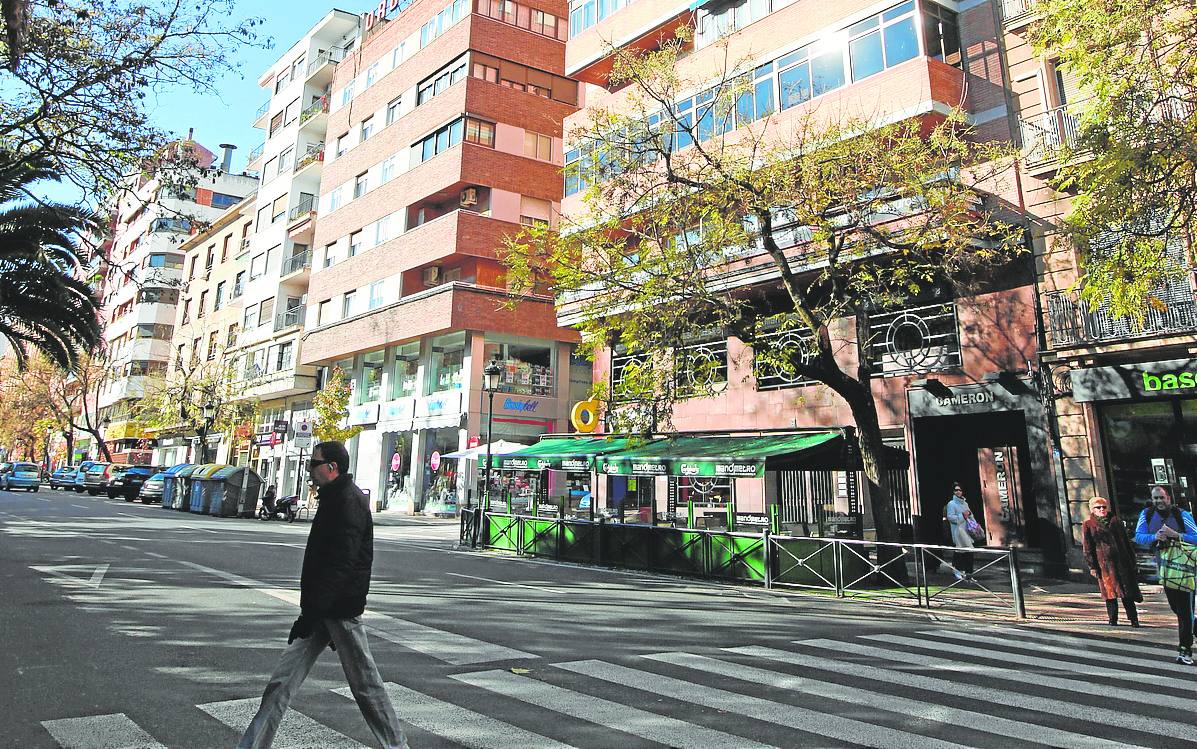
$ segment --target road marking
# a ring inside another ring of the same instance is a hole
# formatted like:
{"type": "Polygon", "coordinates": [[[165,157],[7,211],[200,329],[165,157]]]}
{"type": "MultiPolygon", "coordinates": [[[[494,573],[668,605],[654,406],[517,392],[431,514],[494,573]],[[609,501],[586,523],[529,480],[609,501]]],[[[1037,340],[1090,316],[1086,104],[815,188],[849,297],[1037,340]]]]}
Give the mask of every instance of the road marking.
{"type": "Polygon", "coordinates": [[[43,566],[29,566],[32,569],[78,585],[98,589],[110,565],[106,563],[101,565],[65,565],[43,566]],[[85,580],[77,575],[68,573],[68,571],[86,571],[91,569],[91,576],[85,580]]]}
{"type": "MultiPolygon", "coordinates": [[[[941,749],[962,749],[963,745],[899,729],[874,724],[818,710],[790,705],[739,693],[704,686],[680,679],[595,660],[553,664],[579,674],[723,711],[857,745],[879,748],[900,747],[907,749],[920,749],[934,747],[941,749]]],[[[682,654],[663,653],[646,657],[673,664],[675,656],[685,658],[682,654]]],[[[927,706],[921,705],[914,715],[926,714],[927,706]]],[[[861,704],[872,705],[872,699],[861,704]]]]}
{"type": "Polygon", "coordinates": [[[71,503],[71,506],[78,509],[82,509],[85,510],[89,508],[87,506],[71,503]]]}
{"type": "MultiPolygon", "coordinates": [[[[523,749],[571,749],[568,745],[507,723],[434,698],[388,681],[384,686],[401,720],[414,726],[472,749],[490,749],[501,746],[517,746],[523,749]]],[[[352,699],[352,691],[347,687],[332,690],[337,694],[352,699]]]]}
{"type": "MultiPolygon", "coordinates": [[[[357,749],[363,745],[344,735],[297,711],[290,709],[284,714],[272,745],[276,749],[294,749],[316,747],[331,749],[357,749]]],[[[253,698],[201,704],[197,707],[225,725],[242,734],[250,724],[258,709],[261,700],[253,698]]]]}
{"type": "MultiPolygon", "coordinates": [[[[950,694],[992,704],[1045,713],[1054,716],[1066,716],[1093,725],[1117,725],[1133,730],[1189,740],[1193,735],[1190,727],[1122,711],[1088,705],[923,675],[897,669],[892,665],[867,665],[835,660],[829,656],[800,653],[759,646],[725,648],[730,653],[774,661],[803,668],[815,669],[942,694],[950,694]]],[[[827,640],[797,641],[802,646],[832,651],[836,655],[851,653],[881,661],[892,660],[911,664],[922,663],[918,660],[900,658],[892,651],[827,640]]]]}
{"type": "MultiPolygon", "coordinates": [[[[1163,648],[1148,649],[1142,648],[1153,656],[1150,660],[1112,653],[1096,652],[1087,649],[1095,643],[1078,640],[1066,647],[1038,642],[1027,642],[1008,637],[989,637],[981,635],[965,635],[944,630],[919,633],[947,639],[961,639],[966,641],[1000,645],[1059,655],[1097,659],[1110,663],[1122,664],[1135,669],[1157,669],[1182,673],[1191,678],[1194,670],[1192,666],[1185,666],[1174,662],[1175,653],[1163,648]]],[[[1117,649],[1122,650],[1123,646],[1119,645],[1117,649]]]]}
{"type": "MultiPolygon", "coordinates": [[[[1009,637],[1027,637],[1054,643],[1069,645],[1076,648],[1104,648],[1111,649],[1117,652],[1136,652],[1154,656],[1157,660],[1162,657],[1172,656],[1171,646],[1153,645],[1149,646],[1130,643],[1124,640],[1114,641],[1107,641],[1070,636],[1051,632],[1043,632],[1030,629],[1011,629],[995,628],[995,631],[1001,632],[1009,637]]],[[[1190,673],[1194,672],[1191,667],[1180,667],[1190,673]]],[[[1094,655],[1104,658],[1105,654],[1094,651],[1094,655]]]]}
{"type": "Polygon", "coordinates": [[[63,749],[167,749],[123,713],[117,713],[65,719],[41,721],[42,725],[63,749]]]}
{"type": "Polygon", "coordinates": [[[580,719],[614,730],[634,735],[678,749],[762,749],[768,746],[744,738],[615,702],[576,692],[501,670],[450,675],[455,680],[566,715],[571,719],[580,719]]]}
{"type": "MultiPolygon", "coordinates": [[[[466,665],[504,660],[531,659],[540,657],[529,653],[375,612],[367,611],[361,616],[369,631],[378,637],[453,665],[466,665]]],[[[176,560],[181,564],[210,574],[297,606],[300,599],[298,591],[273,587],[252,579],[183,560],[176,560]]]]}
{"type": "MultiPolygon", "coordinates": [[[[1031,666],[1059,670],[1072,673],[1143,683],[1156,687],[1162,692],[1177,690],[1189,692],[1197,692],[1197,685],[1190,680],[1182,680],[1155,674],[1132,672],[1089,664],[1033,656],[1020,653],[1016,654],[1005,651],[991,650],[966,644],[959,646],[971,655],[1009,662],[1012,659],[1016,659],[1020,667],[1031,666]]],[[[897,635],[871,635],[861,639],[926,648],[941,649],[944,645],[897,635]]],[[[1021,647],[1013,643],[1008,643],[1015,647],[1021,647]]],[[[1008,644],[1005,640],[1000,644],[1008,644]]]]}
{"type": "Polygon", "coordinates": [[[487,582],[502,585],[527,588],[534,590],[556,594],[562,594],[562,591],[525,584],[496,580],[488,578],[457,573],[445,572],[446,575],[487,582]]]}
{"type": "Polygon", "coordinates": [[[170,558],[165,555],[161,554],[151,551],[143,551],[143,553],[148,556],[161,559],[165,559],[170,558]]]}
{"type": "MultiPolygon", "coordinates": [[[[977,711],[940,705],[924,700],[907,698],[830,682],[817,681],[808,674],[800,677],[689,653],[663,653],[642,656],[649,659],[706,673],[729,677],[752,683],[796,692],[802,695],[814,695],[855,705],[864,705],[902,715],[919,717],[956,726],[963,726],[1014,739],[1056,747],[1120,749],[1130,746],[1124,743],[985,714],[977,711]]],[[[808,730],[835,738],[854,739],[796,725],[801,730],[808,730]]],[[[837,730],[842,720],[833,715],[823,715],[837,730]]],[[[884,737],[878,737],[881,746],[890,746],[884,737]]],[[[851,737],[859,733],[852,731],[851,737]]]]}

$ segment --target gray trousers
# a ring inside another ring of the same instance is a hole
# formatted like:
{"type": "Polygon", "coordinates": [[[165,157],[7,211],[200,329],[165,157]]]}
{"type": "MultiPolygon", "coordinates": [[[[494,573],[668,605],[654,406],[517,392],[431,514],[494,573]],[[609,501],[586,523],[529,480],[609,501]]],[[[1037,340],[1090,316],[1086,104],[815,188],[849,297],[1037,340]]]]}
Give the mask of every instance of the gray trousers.
{"type": "Polygon", "coordinates": [[[335,647],[354,698],[375,737],[384,749],[409,749],[377,667],[370,652],[364,627],[359,617],[344,619],[324,619],[317,624],[313,635],[305,639],[297,639],[285,649],[264,692],[260,707],[238,744],[238,749],[266,749],[271,746],[280,722],[294,695],[331,639],[335,647]]]}

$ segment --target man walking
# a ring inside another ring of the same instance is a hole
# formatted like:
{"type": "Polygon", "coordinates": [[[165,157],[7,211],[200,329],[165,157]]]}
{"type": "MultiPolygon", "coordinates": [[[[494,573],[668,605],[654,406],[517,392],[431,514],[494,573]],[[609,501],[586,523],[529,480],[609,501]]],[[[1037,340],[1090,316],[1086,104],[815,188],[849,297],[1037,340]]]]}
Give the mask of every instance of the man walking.
{"type": "MultiPolygon", "coordinates": [[[[1178,540],[1191,544],[1197,544],[1197,525],[1192,514],[1174,506],[1167,489],[1158,485],[1151,489],[1151,503],[1140,513],[1135,533],[1135,541],[1139,546],[1151,549],[1155,552],[1155,559],[1158,570],[1160,563],[1160,545],[1178,540]]],[[[1194,633],[1194,594],[1190,591],[1178,590],[1164,585],[1163,590],[1170,607],[1178,620],[1178,654],[1175,662],[1185,665],[1193,665],[1192,648],[1194,633]]]]}
{"type": "Polygon", "coordinates": [[[307,466],[312,480],[318,488],[319,505],[309,534],[301,574],[301,612],[291,629],[286,648],[263,694],[261,705],[238,745],[239,749],[270,748],[281,719],[293,697],[326,645],[336,650],[353,695],[373,734],[385,749],[407,749],[408,745],[371,654],[361,619],[370,583],[373,552],[372,520],[365,495],[355,486],[348,471],[349,455],[342,442],[324,442],[315,446],[307,466]]]}

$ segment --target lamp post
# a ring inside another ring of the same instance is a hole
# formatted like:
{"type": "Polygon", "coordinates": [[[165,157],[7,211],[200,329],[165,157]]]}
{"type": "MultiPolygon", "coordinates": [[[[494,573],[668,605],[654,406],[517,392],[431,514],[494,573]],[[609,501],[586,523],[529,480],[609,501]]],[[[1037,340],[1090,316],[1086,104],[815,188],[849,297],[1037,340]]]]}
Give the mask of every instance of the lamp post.
{"type": "Polygon", "coordinates": [[[200,448],[199,452],[200,460],[200,464],[208,464],[208,433],[215,420],[216,414],[216,406],[211,400],[211,395],[205,395],[205,399],[202,409],[203,420],[197,432],[200,438],[200,448]]]}
{"type": "Polygon", "coordinates": [[[486,510],[490,510],[491,470],[491,443],[493,416],[493,405],[494,395],[499,386],[500,378],[504,368],[495,357],[483,368],[483,389],[488,395],[487,429],[486,434],[486,461],[484,471],[484,494],[483,505],[486,510]]]}

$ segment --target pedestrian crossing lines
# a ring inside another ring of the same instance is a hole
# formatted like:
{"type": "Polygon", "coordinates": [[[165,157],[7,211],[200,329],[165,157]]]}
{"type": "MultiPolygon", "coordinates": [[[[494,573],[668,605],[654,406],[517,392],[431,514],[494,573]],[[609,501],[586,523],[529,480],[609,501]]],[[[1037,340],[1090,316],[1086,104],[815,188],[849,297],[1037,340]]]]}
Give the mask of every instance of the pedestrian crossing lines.
{"type": "MultiPolygon", "coordinates": [[[[971,747],[1064,747],[1083,749],[1190,746],[1197,733],[1197,714],[1171,706],[1191,703],[1185,671],[1169,662],[1167,648],[1020,629],[927,630],[794,640],[781,647],[737,645],[713,649],[630,653],[612,657],[556,660],[531,670],[479,668],[479,664],[446,664],[443,677],[404,685],[399,678],[386,685],[412,746],[539,749],[651,746],[743,749],[865,746],[881,749],[971,747]]],[[[329,691],[307,690],[284,719],[275,745],[278,749],[370,747],[369,735],[346,687],[329,691]]],[[[153,736],[124,713],[43,722],[58,745],[81,749],[188,746],[153,736]]],[[[257,710],[257,697],[201,703],[191,721],[217,720],[228,732],[221,746],[231,746],[257,710]]],[[[382,663],[384,674],[403,675],[402,663],[382,663]]]]}

